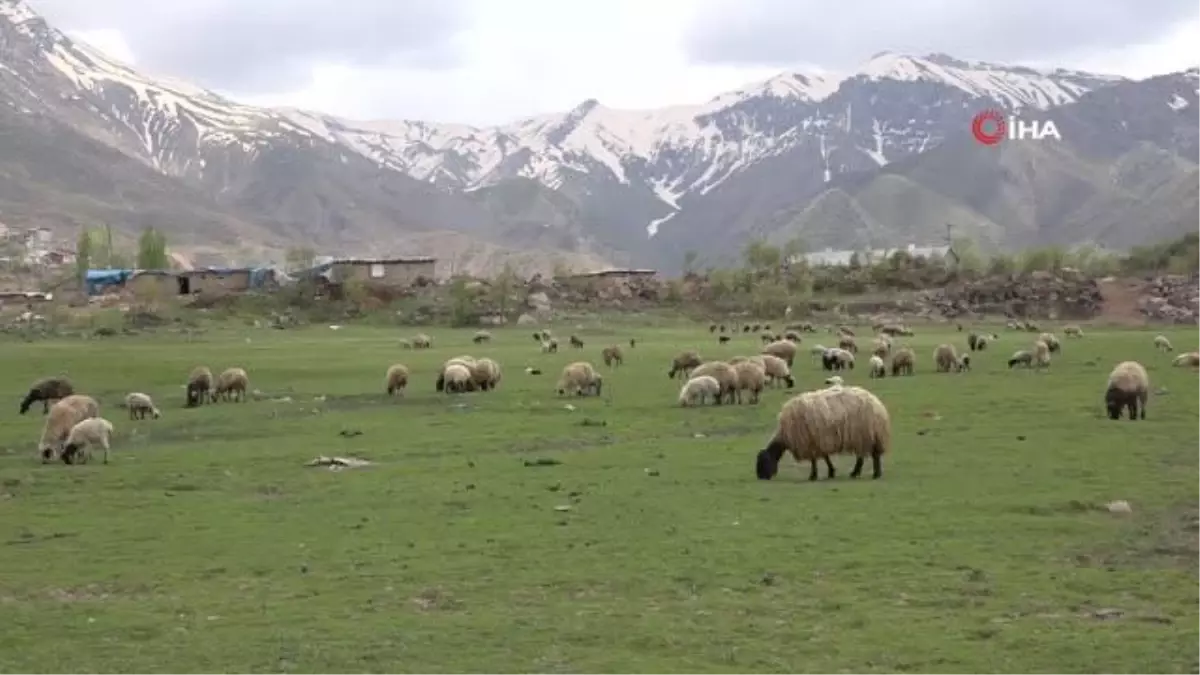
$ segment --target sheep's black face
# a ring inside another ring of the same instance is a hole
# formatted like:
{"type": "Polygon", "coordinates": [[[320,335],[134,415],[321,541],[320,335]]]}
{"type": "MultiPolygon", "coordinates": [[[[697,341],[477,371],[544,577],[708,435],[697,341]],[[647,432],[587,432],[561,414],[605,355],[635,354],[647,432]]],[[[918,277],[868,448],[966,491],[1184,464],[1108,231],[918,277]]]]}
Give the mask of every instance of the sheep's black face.
{"type": "Polygon", "coordinates": [[[794,378],[790,376],[789,375],[786,379],[786,385],[788,389],[790,389],[794,388],[795,382],[794,378]]]}
{"type": "Polygon", "coordinates": [[[53,449],[50,447],[46,447],[41,450],[41,455],[43,463],[50,462],[53,458],[53,449]]]}
{"type": "Polygon", "coordinates": [[[759,480],[770,480],[776,475],[778,468],[778,463],[772,455],[769,450],[765,449],[758,452],[756,463],[756,472],[759,480]]]}

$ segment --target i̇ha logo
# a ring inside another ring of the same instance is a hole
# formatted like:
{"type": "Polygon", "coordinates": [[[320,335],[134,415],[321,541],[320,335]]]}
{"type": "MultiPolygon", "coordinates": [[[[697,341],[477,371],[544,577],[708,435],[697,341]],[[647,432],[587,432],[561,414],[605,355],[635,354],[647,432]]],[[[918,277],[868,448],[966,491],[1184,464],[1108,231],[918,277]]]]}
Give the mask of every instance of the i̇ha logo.
{"type": "Polygon", "coordinates": [[[971,131],[977,142],[986,146],[994,146],[1005,140],[1042,140],[1049,138],[1061,141],[1061,135],[1053,121],[1027,120],[1008,115],[996,109],[989,109],[976,114],[972,120],[971,131]]]}

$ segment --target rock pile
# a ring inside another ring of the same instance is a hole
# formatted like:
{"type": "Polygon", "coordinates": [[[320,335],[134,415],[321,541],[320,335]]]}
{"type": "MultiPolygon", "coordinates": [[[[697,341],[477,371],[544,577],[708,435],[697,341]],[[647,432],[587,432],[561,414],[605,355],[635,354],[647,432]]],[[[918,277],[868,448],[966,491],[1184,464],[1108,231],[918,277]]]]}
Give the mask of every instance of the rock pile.
{"type": "Polygon", "coordinates": [[[1184,324],[1195,324],[1200,316],[1200,276],[1169,275],[1148,279],[1138,299],[1138,310],[1149,319],[1184,324]]]}
{"type": "Polygon", "coordinates": [[[953,284],[944,288],[921,292],[919,301],[934,314],[950,318],[973,314],[1000,315],[1020,318],[1063,319],[1087,319],[1097,314],[1103,306],[1103,299],[1098,285],[1094,280],[1081,278],[1077,275],[1057,275],[1047,272],[1035,272],[1027,275],[996,276],[969,282],[953,284]]]}

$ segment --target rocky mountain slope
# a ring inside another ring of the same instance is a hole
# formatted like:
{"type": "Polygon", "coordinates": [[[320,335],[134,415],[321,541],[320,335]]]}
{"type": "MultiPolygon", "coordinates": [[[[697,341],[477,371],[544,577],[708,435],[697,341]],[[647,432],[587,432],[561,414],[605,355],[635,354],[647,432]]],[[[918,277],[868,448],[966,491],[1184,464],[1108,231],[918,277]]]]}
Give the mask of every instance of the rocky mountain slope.
{"type": "Polygon", "coordinates": [[[1169,237],[1195,214],[1197,80],[1194,71],[1138,82],[1105,75],[966,62],[944,55],[879,54],[845,77],[789,73],[692,105],[644,111],[612,110],[591,99],[570,110],[486,128],[415,121],[354,122],[311,111],[249,107],[185,83],[141,74],[60,33],[18,0],[0,2],[0,167],[18,179],[0,193],[0,220],[37,217],[65,225],[124,218],[132,226],[173,214],[180,230],[201,245],[237,240],[276,248],[303,242],[342,252],[408,252],[437,240],[447,256],[499,264],[517,248],[522,265],[545,259],[581,267],[636,263],[674,270],[689,249],[714,262],[753,237],[804,240],[810,247],[883,246],[938,241],[948,221],[989,247],[1095,240],[1120,247],[1141,239],[1140,226],[1169,237]],[[1065,140],[1055,146],[1013,141],[988,149],[970,141],[970,117],[989,106],[1059,123],[1065,140]],[[7,136],[30,148],[51,144],[65,157],[48,180],[21,173],[38,158],[8,151],[7,136]]]}

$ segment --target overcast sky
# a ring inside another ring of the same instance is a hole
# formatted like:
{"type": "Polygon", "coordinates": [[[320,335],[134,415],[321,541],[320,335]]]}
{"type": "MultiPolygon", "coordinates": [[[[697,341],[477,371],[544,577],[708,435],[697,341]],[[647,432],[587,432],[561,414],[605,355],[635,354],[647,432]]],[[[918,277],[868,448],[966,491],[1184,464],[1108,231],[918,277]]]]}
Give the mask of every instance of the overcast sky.
{"type": "Polygon", "coordinates": [[[29,0],[54,25],[147,72],[175,75],[247,102],[299,106],[357,119],[400,118],[485,124],[569,108],[590,97],[612,107],[637,108],[703,101],[718,93],[788,70],[845,72],[883,49],[919,54],[941,51],[960,58],[1070,67],[1140,77],[1196,66],[1200,60],[1200,7],[1195,0],[1012,0],[986,4],[945,0],[29,0]]]}

